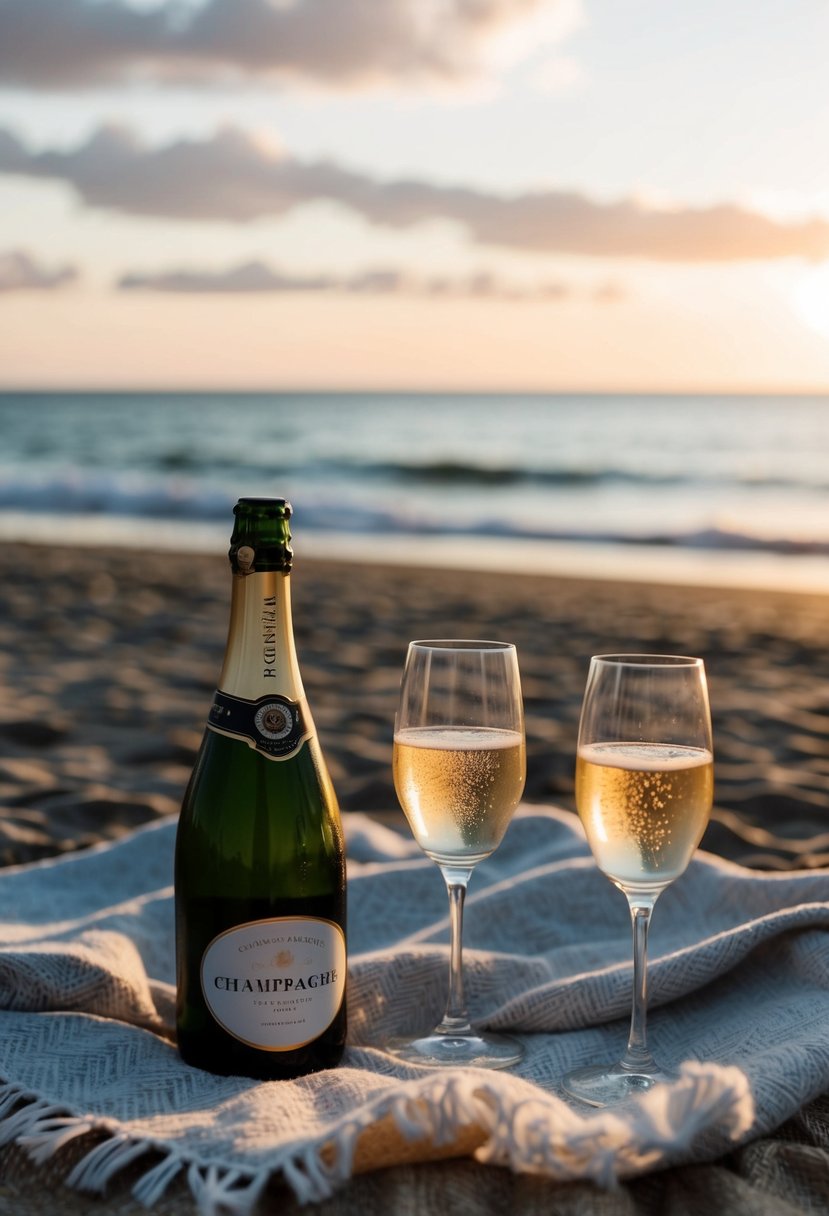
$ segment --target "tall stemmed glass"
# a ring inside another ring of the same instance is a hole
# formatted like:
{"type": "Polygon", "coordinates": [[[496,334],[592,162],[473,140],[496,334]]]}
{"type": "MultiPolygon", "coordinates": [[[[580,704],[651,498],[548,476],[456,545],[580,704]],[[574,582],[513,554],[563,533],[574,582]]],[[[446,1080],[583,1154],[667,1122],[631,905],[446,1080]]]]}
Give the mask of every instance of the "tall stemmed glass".
{"type": "Polygon", "coordinates": [[[511,643],[468,640],[413,641],[409,646],[402,681],[394,737],[394,777],[396,792],[418,845],[439,865],[449,893],[451,942],[448,1004],[443,1019],[433,1032],[422,1038],[392,1041],[388,1050],[410,1062],[434,1066],[455,1065],[501,1068],[517,1063],[524,1055],[520,1042],[471,1028],[464,997],[462,966],[462,923],[465,892],[474,867],[498,848],[522,794],[527,769],[521,692],[516,650],[511,643]]]}
{"type": "Polygon", "coordinates": [[[633,930],[634,969],[632,1015],[627,1050],[616,1065],[583,1068],[564,1077],[563,1086],[567,1093],[596,1106],[613,1104],[672,1078],[652,1057],[646,1039],[647,978],[647,938],[651,914],[658,895],[684,872],[707,824],[713,796],[713,762],[711,724],[704,664],[699,658],[655,655],[604,655],[591,658],[579,730],[576,775],[576,805],[597,865],[628,898],[633,930]]]}

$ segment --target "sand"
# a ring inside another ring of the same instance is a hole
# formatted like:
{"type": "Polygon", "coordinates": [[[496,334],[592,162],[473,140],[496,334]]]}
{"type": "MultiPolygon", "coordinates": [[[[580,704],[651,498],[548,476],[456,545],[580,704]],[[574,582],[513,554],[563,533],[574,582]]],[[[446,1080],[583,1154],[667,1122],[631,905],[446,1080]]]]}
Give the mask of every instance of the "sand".
{"type": "MultiPolygon", "coordinates": [[[[343,809],[384,812],[402,822],[391,780],[392,722],[406,644],[411,637],[467,636],[507,638],[518,644],[527,717],[528,753],[527,801],[572,807],[576,729],[589,655],[619,650],[693,653],[706,659],[715,727],[716,807],[702,846],[749,865],[776,869],[829,865],[829,597],[509,575],[506,548],[495,554],[490,575],[297,560],[293,583],[296,636],[306,688],[343,809]]],[[[139,823],[177,811],[197,749],[222,661],[231,580],[225,558],[31,545],[0,545],[0,865],[26,861],[117,837],[139,823]]],[[[320,1209],[321,1216],[369,1211],[419,1211],[425,1186],[449,1195],[459,1178],[476,1171],[481,1177],[479,1216],[505,1210],[602,1212],[609,1216],[680,1215],[705,1208],[744,1213],[819,1210],[796,1203],[795,1195],[825,1196],[825,1172],[829,1158],[829,1100],[813,1104],[771,1140],[747,1146],[723,1162],[653,1175],[608,1195],[588,1186],[557,1187],[465,1161],[360,1178],[320,1209]]],[[[0,1211],[41,1212],[44,1193],[31,1187],[33,1167],[54,1211],[73,1216],[92,1211],[130,1216],[140,1210],[123,1180],[105,1201],[77,1195],[51,1180],[13,1147],[0,1154],[0,1211]]],[[[162,1216],[187,1216],[195,1207],[183,1188],[174,1189],[158,1209],[162,1216]]],[[[267,1211],[298,1212],[297,1205],[280,1190],[267,1211]]]]}
{"type": "MultiPolygon", "coordinates": [[[[829,864],[829,597],[509,575],[505,547],[490,574],[297,560],[292,580],[296,638],[305,685],[342,808],[399,814],[391,778],[392,724],[405,647],[410,637],[490,637],[516,641],[522,673],[528,741],[527,801],[573,808],[573,763],[578,717],[589,655],[620,650],[698,654],[706,660],[714,721],[716,761],[715,810],[702,846],[751,866],[775,868],[829,864]]],[[[22,862],[117,836],[144,821],[176,811],[194,760],[223,655],[231,585],[224,557],[13,544],[0,549],[0,863],[22,862]]]]}

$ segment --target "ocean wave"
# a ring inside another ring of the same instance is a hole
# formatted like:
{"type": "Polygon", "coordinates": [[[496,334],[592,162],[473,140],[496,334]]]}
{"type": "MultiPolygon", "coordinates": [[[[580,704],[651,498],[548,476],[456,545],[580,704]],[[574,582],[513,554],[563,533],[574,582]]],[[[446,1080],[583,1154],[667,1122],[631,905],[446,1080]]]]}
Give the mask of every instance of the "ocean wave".
{"type": "MultiPolygon", "coordinates": [[[[609,526],[585,528],[536,522],[511,517],[482,495],[475,511],[463,518],[442,511],[440,502],[425,504],[405,497],[377,502],[348,500],[334,492],[302,501],[300,512],[302,529],[333,534],[475,537],[537,541],[642,546],[695,550],[829,556],[829,539],[765,534],[734,526],[644,527],[626,523],[622,514],[608,511],[609,526]]],[[[237,494],[219,484],[197,479],[65,474],[46,478],[0,478],[0,514],[9,517],[29,513],[81,518],[122,519],[228,525],[237,494]]]]}
{"type": "Polygon", "coordinates": [[[791,476],[780,473],[764,473],[751,469],[741,472],[732,468],[717,469],[710,467],[705,470],[689,465],[684,468],[625,467],[620,465],[569,466],[546,467],[505,463],[499,464],[450,459],[427,461],[367,461],[343,459],[312,461],[303,466],[295,466],[292,471],[332,477],[357,477],[366,481],[381,480],[391,483],[491,488],[498,487],[536,486],[542,488],[586,489],[622,485],[652,489],[663,487],[742,488],[754,491],[806,491],[829,492],[829,478],[823,475],[809,477],[800,470],[791,476]]]}
{"type": "Polygon", "coordinates": [[[100,515],[186,520],[227,520],[235,500],[230,494],[194,481],[123,476],[59,474],[48,478],[0,478],[0,511],[31,511],[39,514],[100,515]]]}
{"type": "Polygon", "coordinates": [[[139,482],[152,486],[160,482],[235,483],[278,477],[317,484],[358,484],[405,491],[418,488],[485,492],[501,488],[577,492],[621,487],[631,491],[669,489],[704,492],[736,491],[758,495],[766,492],[822,495],[829,493],[829,477],[823,468],[766,471],[725,463],[683,461],[677,458],[634,464],[606,462],[545,464],[444,457],[437,459],[372,459],[346,453],[330,456],[264,445],[242,453],[182,444],[129,452],[124,465],[108,476],[112,455],[110,451],[87,452],[80,463],[69,468],[54,450],[44,446],[35,456],[31,447],[19,452],[19,461],[34,470],[28,482],[18,476],[13,453],[7,453],[0,467],[0,498],[31,493],[36,486],[42,494],[88,496],[128,493],[134,497],[140,495],[139,482]]]}

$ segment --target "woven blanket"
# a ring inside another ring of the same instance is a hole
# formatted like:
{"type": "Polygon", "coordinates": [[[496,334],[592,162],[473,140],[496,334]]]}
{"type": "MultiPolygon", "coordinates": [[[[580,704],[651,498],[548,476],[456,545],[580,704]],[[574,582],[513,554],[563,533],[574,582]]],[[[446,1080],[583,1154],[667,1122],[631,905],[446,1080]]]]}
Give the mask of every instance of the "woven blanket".
{"type": "Polygon", "coordinates": [[[757,874],[703,853],[660,899],[654,913],[650,954],[650,1033],[654,1054],[680,1078],[610,1112],[578,1108],[560,1095],[559,1078],[574,1066],[618,1059],[626,1038],[633,973],[626,900],[596,869],[574,815],[524,805],[499,850],[473,873],[465,921],[465,974],[473,1022],[520,1037],[527,1057],[511,1072],[425,1069],[398,1063],[382,1048],[388,1036],[429,1030],[443,1012],[448,970],[448,905],[441,875],[410,839],[357,813],[345,816],[349,864],[349,1045],[338,1069],[285,1083],[216,1077],[182,1064],[173,1042],[174,967],[172,865],[175,824],[165,820],[104,847],[0,873],[0,1144],[16,1143],[42,1163],[78,1136],[93,1144],[66,1179],[73,1188],[99,1190],[128,1163],[138,1180],[132,1193],[149,1207],[180,1174],[205,1212],[250,1211],[271,1176],[282,1176],[302,1202],[321,1201],[355,1172],[461,1155],[560,1180],[591,1179],[604,1186],[670,1164],[713,1159],[735,1144],[773,1129],[829,1085],[829,907],[824,873],[757,874]]]}

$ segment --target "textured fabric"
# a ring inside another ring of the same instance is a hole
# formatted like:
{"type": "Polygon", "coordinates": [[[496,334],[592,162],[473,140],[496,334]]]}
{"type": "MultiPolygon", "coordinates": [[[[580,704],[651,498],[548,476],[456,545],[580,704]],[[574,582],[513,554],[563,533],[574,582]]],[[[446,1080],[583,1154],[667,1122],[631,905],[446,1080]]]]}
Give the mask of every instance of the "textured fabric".
{"type": "Polygon", "coordinates": [[[389,1034],[426,1031],[440,1017],[446,989],[448,922],[446,894],[438,872],[410,840],[358,814],[346,816],[349,863],[349,1045],[341,1068],[292,1082],[268,1083],[212,1076],[181,1064],[172,1039],[173,964],[171,868],[175,825],[168,821],[84,854],[0,872],[0,1133],[0,1143],[17,1144],[41,1163],[97,1133],[68,1176],[72,1187],[97,1189],[129,1166],[138,1199],[150,1204],[183,1177],[203,1210],[247,1210],[273,1176],[283,1177],[300,1200],[321,1201],[353,1172],[464,1155],[521,1173],[606,1184],[671,1164],[708,1160],[774,1129],[829,1086],[829,912],[822,873],[761,875],[702,854],[657,904],[650,943],[651,1046],[664,1065],[681,1068],[681,1079],[615,1111],[576,1110],[556,1093],[560,1075],[576,1065],[619,1058],[626,1035],[631,983],[630,936],[625,900],[595,868],[575,818],[563,812],[523,807],[498,852],[473,874],[465,925],[465,970],[472,1017],[489,1028],[508,1030],[523,1040],[527,1059],[511,1072],[421,1069],[399,1065],[381,1047],[389,1034]]]}

